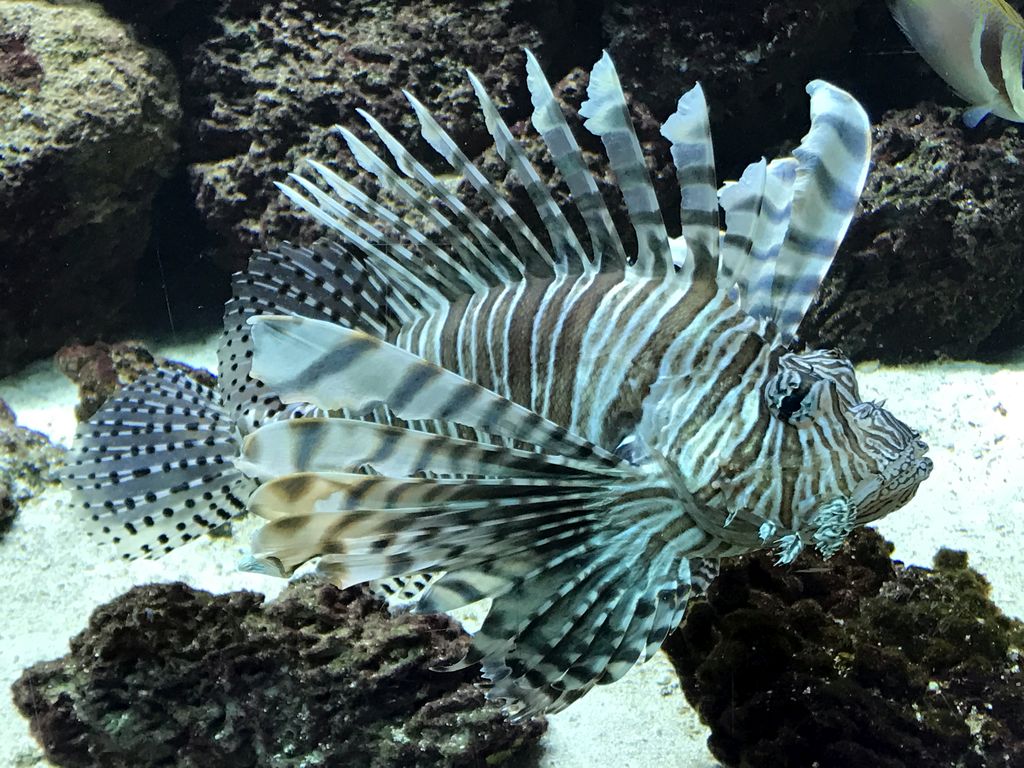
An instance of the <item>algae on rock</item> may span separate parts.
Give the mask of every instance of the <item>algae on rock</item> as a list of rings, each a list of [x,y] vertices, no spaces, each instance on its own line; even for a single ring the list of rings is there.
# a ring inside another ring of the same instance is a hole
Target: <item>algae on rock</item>
[[[64,464],[65,449],[55,445],[45,436],[40,433],[17,426],[14,412],[0,399],[0,537],[6,532],[23,503],[42,492],[48,484],[56,482],[56,470]]]
[[[725,766],[749,768],[820,765],[832,768],[987,768],[1024,764],[1024,673],[1021,668],[1024,624],[1007,617],[990,601],[986,579],[968,567],[965,554],[942,549],[936,557],[934,570],[907,566],[890,559],[892,547],[870,528],[856,531],[846,549],[826,564],[815,553],[807,553],[787,568],[774,566],[772,553],[761,553],[726,563],[704,599],[692,603],[685,621],[664,646],[680,676],[685,695],[712,730],[708,747]]]
[[[444,615],[388,615],[383,603],[357,588],[342,590],[320,582],[294,582],[277,601],[264,605],[263,596],[245,591],[213,596],[180,583],[139,586],[95,611],[86,630],[72,640],[70,655],[30,667],[14,685],[15,700],[52,763],[69,768],[103,765],[111,768],[182,767],[196,768],[362,766],[370,768],[516,765],[546,729],[543,718],[510,723],[496,704],[485,702],[475,667],[448,673],[436,669],[459,660],[468,648],[468,635]]]

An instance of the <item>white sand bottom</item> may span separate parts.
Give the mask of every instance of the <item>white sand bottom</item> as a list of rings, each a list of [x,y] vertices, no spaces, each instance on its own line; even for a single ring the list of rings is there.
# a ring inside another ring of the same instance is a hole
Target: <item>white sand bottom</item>
[[[1024,538],[1024,364],[996,365],[945,363],[895,369],[860,366],[861,396],[886,399],[892,412],[923,433],[936,466],[910,506],[878,524],[880,531],[897,544],[895,557],[926,566],[940,545],[969,551],[972,564],[991,580],[995,599],[1008,614],[1024,617],[1024,560],[1018,555]],[[6,691],[27,665],[67,653],[69,638],[83,628],[94,607],[143,582],[181,580],[210,591],[249,589],[275,595],[283,582],[234,570],[244,551],[251,523],[242,523],[234,539],[205,538],[158,561],[116,562],[87,538],[64,492],[55,488],[25,507],[0,545],[0,583],[5,591],[0,607],[0,687]],[[705,747],[707,732],[685,702],[668,660],[661,654],[616,684],[595,690],[564,712],[551,717],[540,765],[546,768],[588,768],[592,766],[713,768],[716,764]],[[37,365],[20,375],[0,381],[0,395],[17,413],[20,424],[43,431],[56,441],[69,444],[74,431],[75,389],[49,365]],[[15,711],[9,695],[0,691],[0,766],[48,766],[21,716]],[[175,347],[152,345],[157,352],[199,366],[213,367],[215,342],[205,339]]]

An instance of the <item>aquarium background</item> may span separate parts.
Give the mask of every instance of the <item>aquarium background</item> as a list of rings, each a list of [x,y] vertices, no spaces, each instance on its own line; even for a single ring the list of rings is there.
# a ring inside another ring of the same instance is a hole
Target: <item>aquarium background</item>
[[[862,395],[884,400],[929,442],[936,469],[909,506],[876,525],[905,563],[930,566],[939,547],[967,551],[970,564],[992,583],[992,601],[1010,617],[1024,618],[1024,490],[1024,216],[1024,145],[1017,125],[992,117],[970,131],[959,120],[964,105],[910,47],[880,0],[679,2],[489,0],[484,2],[166,0],[146,3],[0,0],[0,376],[0,433],[0,584],[0,684],[11,686],[31,664],[61,656],[96,607],[138,584],[179,580],[214,593],[246,588],[274,596],[283,582],[234,570],[254,526],[237,522],[232,536],[206,537],[157,561],[115,562],[89,539],[54,479],[77,419],[155,356],[215,371],[222,305],[251,250],[289,240],[308,244],[322,234],[316,224],[294,213],[275,187],[308,156],[329,160],[344,177],[359,174],[331,127],[340,123],[366,135],[354,110],[366,107],[420,156],[426,154],[400,89],[413,91],[486,170],[499,167],[463,69],[478,74],[514,129],[526,137],[530,110],[521,49],[535,51],[565,108],[572,110],[583,100],[588,69],[608,49],[622,78],[665,212],[679,214],[674,172],[658,129],[681,93],[700,80],[709,99],[719,181],[738,177],[747,163],[793,149],[807,128],[806,82],[823,77],[861,100],[875,125],[873,164],[859,211],[800,337],[813,347],[838,346],[857,362]],[[510,765],[717,765],[705,743],[709,733],[683,695],[675,669],[662,653],[618,684],[597,689],[549,722],[536,750]],[[48,765],[10,697],[0,695],[0,766]],[[987,737],[984,712],[949,704],[954,726]],[[1009,763],[1024,765],[1024,735],[1010,731],[995,739]],[[596,158],[597,139],[577,133]]]

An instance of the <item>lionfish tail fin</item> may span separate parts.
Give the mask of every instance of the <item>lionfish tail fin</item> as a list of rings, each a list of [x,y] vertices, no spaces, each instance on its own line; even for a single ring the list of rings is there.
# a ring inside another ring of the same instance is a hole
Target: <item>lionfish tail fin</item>
[[[80,425],[62,483],[72,492],[94,536],[114,544],[124,559],[159,556],[242,513],[252,485],[232,466],[239,449],[235,433],[215,391],[201,385],[180,371],[160,369],[144,375],[114,395],[89,421]]]

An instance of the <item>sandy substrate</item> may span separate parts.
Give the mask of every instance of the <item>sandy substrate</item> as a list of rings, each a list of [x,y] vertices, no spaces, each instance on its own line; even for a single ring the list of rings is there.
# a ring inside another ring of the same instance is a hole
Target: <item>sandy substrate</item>
[[[893,413],[923,433],[936,468],[911,505],[877,526],[897,545],[897,558],[927,566],[938,546],[968,550],[972,564],[991,580],[995,599],[1008,613],[1024,618],[1024,558],[1019,557],[1024,532],[1024,361],[999,366],[951,363],[896,369],[862,366],[859,374],[864,398],[885,399]],[[0,687],[6,691],[25,666],[66,653],[68,639],[83,628],[92,609],[136,584],[180,579],[202,589],[221,591],[244,588],[276,595],[281,581],[235,571],[235,564],[244,553],[249,531],[243,523],[234,539],[204,539],[155,562],[118,563],[89,541],[69,506],[66,493],[54,489],[24,508],[11,531],[0,543],[0,580],[5,594],[0,605]],[[613,686],[598,689],[562,713],[551,717],[541,767],[580,768],[601,765],[641,768],[667,765],[708,768],[717,765],[704,746],[707,732],[687,706],[668,661],[660,655]],[[0,398],[12,405],[22,425],[40,430],[66,445],[73,435],[75,391],[50,365],[38,365],[18,376],[0,381]],[[48,766],[7,694],[0,692],[0,766]],[[159,353],[197,365],[213,367],[215,346],[208,338],[176,346],[152,345]]]

